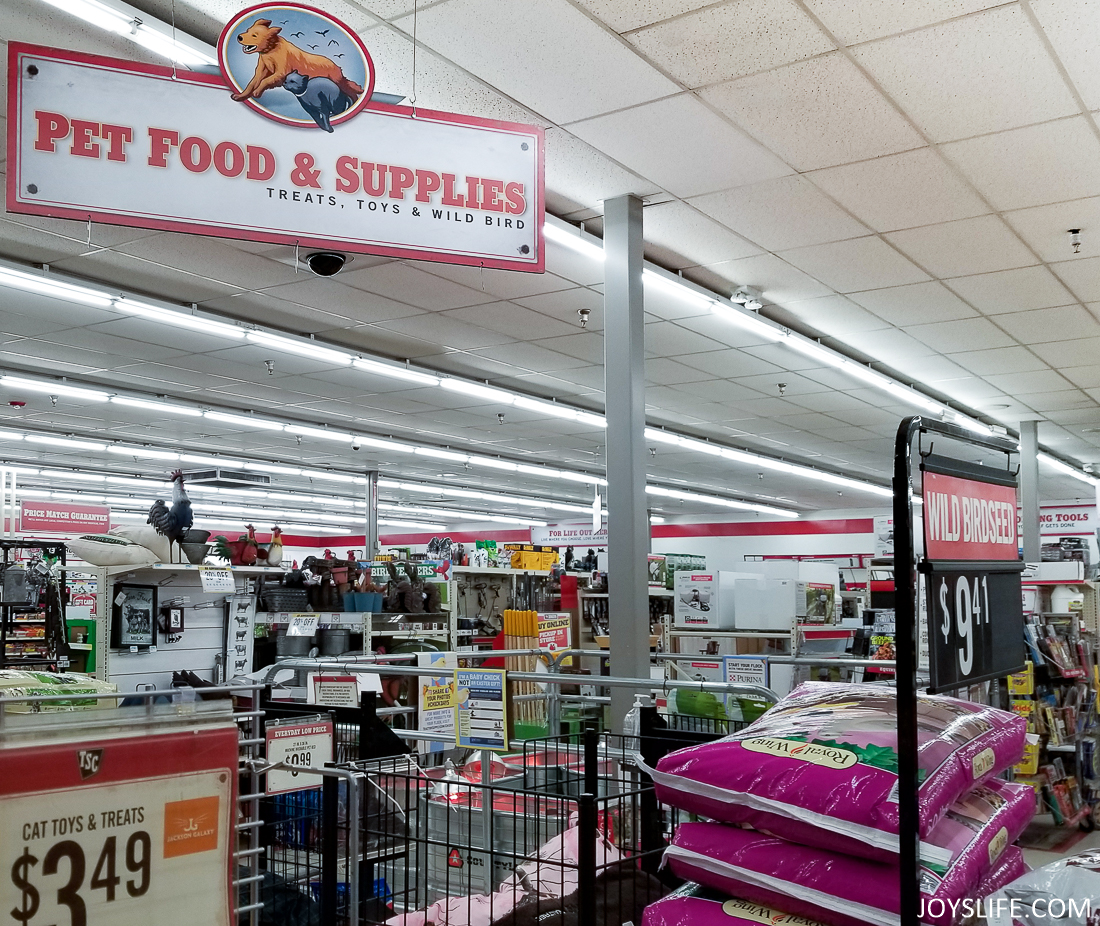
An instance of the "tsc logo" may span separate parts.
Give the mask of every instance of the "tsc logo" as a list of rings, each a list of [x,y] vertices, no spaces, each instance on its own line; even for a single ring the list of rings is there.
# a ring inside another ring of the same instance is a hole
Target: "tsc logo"
[[[247,8],[228,23],[219,40],[219,57],[222,74],[233,89],[232,99],[243,103],[270,119],[289,125],[320,128],[331,133],[334,126],[354,116],[370,100],[374,82],[374,64],[360,38],[348,27],[328,14],[294,3],[271,3]]]
[[[99,772],[104,749],[95,749],[93,750],[82,750],[78,751],[78,767],[82,780],[87,780],[95,775]]]

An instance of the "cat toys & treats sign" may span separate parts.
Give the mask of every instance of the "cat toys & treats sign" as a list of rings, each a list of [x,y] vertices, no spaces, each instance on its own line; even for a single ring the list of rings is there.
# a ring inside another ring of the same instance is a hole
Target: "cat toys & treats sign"
[[[325,13],[293,3],[249,7],[227,25],[219,42],[220,75],[143,64],[18,43],[9,44],[8,211],[250,240],[535,272],[543,271],[543,132],[537,127],[372,102],[374,66],[367,48],[351,29]]]

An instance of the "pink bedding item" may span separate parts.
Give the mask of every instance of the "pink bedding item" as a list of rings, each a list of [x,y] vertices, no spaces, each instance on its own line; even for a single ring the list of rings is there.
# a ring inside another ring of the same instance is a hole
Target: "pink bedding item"
[[[515,875],[502,883],[493,895],[477,895],[443,898],[424,910],[395,916],[387,921],[387,926],[488,926],[526,900],[534,897],[553,898],[566,896],[577,891],[578,829],[573,826],[547,842],[536,855],[517,866]],[[622,860],[620,851],[602,838],[596,841],[596,863],[598,869]]]
[[[710,891],[690,882],[678,891],[650,905],[646,909],[641,926],[762,926],[821,926],[818,922],[799,916],[787,914],[753,902],[719,897],[716,892]]]
[[[896,923],[900,907],[898,865],[873,861],[790,843],[773,836],[715,823],[686,823],[679,827],[665,858],[676,875],[743,897],[838,926]],[[923,845],[922,853],[936,851],[941,861],[925,862],[922,889],[925,905],[922,921],[933,926],[950,926],[960,920],[960,902],[974,897],[983,877],[988,877],[1034,815],[1034,794],[1030,786],[994,781],[953,804]]]
[[[659,799],[666,804],[728,823],[745,824],[795,842],[887,862],[898,853],[897,755],[896,700],[894,690],[877,686],[809,682],[802,685],[755,722],[730,737],[668,754],[652,772]],[[1015,714],[952,698],[922,695],[918,703],[921,835],[926,838],[952,801],[1022,758],[1027,723]]]

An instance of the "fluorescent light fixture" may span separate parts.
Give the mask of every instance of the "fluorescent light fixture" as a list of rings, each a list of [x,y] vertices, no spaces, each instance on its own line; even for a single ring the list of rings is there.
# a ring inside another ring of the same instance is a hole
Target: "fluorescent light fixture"
[[[39,475],[46,478],[65,480],[69,480],[93,482],[105,482],[105,477],[100,474],[85,473],[78,471],[41,471]]]
[[[952,418],[953,423],[982,436],[990,437],[994,435],[993,430],[980,422],[958,413],[953,413]]]
[[[607,424],[605,416],[594,413],[578,411],[576,415],[578,422],[600,428],[606,428]]]
[[[157,489],[169,488],[171,484],[166,482],[153,482],[146,480],[136,478],[117,476],[106,476],[105,481],[112,484],[130,486],[136,487],[142,489],[148,489],[152,490]]]
[[[302,470],[301,475],[307,478],[312,478],[344,483],[354,483],[355,477],[341,473],[331,471],[307,470]]]
[[[501,403],[507,405],[512,405],[515,398],[513,394],[504,390],[464,380],[447,377],[440,382],[443,388],[455,392],[473,397]]]
[[[348,443],[352,441],[354,435],[343,431],[292,424],[284,425],[284,430],[289,433],[306,436],[321,440],[327,440]]]
[[[181,453],[180,458],[181,462],[189,463],[194,465],[227,468],[243,468],[245,463],[237,459]]]
[[[681,439],[679,436],[663,430],[646,427],[644,434],[645,439],[667,444],[672,445],[680,445]]]
[[[302,473],[301,469],[255,462],[244,461],[244,469],[254,470],[279,475],[298,476]]]
[[[103,452],[107,444],[97,442],[28,434],[24,438],[27,442],[69,449]]]
[[[19,486],[17,494],[21,497],[43,498],[47,498],[51,497],[51,492],[47,490],[34,489],[30,489]]]
[[[1056,470],[1064,475],[1067,475],[1093,486],[1100,485],[1100,480],[1045,452],[1039,452],[1037,455],[1038,460]]]
[[[0,285],[7,286],[42,295],[50,296],[95,307],[108,308],[112,305],[113,298],[109,293],[52,279],[47,275],[33,274],[0,266]]]
[[[197,331],[207,334],[241,340],[245,335],[245,330],[239,327],[215,321],[211,319],[163,308],[122,296],[114,302],[114,308],[129,315]]]
[[[517,407],[551,416],[572,420],[577,420],[576,410],[550,402],[517,395],[513,397],[513,404]]]
[[[361,435],[354,435],[352,440],[357,440],[361,446],[402,453],[411,453],[415,452],[415,448],[411,446],[393,441]],[[365,485],[365,479],[362,477],[356,477],[357,480],[361,480]]]
[[[419,530],[435,532],[440,532],[446,530],[446,526],[441,524],[434,524],[412,521],[388,519],[379,518],[377,522],[379,526],[407,528],[415,530]]]
[[[648,485],[646,489],[647,494],[709,504],[733,509],[753,511],[782,517],[795,518],[799,516],[797,512],[766,505],[683,491]]]
[[[682,438],[679,445],[685,449],[692,450],[699,453],[715,456],[723,456],[723,448],[719,446],[705,441],[689,438]]]
[[[18,441],[24,439],[24,433],[17,431],[4,429],[0,429],[0,440]]]
[[[203,413],[204,417],[218,422],[235,425],[270,430],[283,431],[285,426],[280,422],[251,416],[231,414],[217,411],[208,410]]]
[[[544,235],[546,239],[565,246],[591,259],[602,262],[605,256],[603,247],[594,243],[586,237],[582,237],[584,233],[579,230],[575,232],[566,230],[547,221],[543,227]]]
[[[468,461],[470,457],[466,454],[429,447],[416,447],[414,452],[418,455],[455,462],[464,463]]]
[[[0,384],[10,388],[25,389],[30,391],[69,397],[94,402],[105,402],[109,400],[109,394],[101,391],[69,386],[65,384],[31,379],[10,375],[1,375]]]
[[[356,368],[366,372],[404,380],[422,385],[439,387],[440,383],[440,377],[407,368],[359,357],[353,360],[352,365]]]
[[[728,305],[715,301],[711,305],[711,311],[718,316],[737,325],[755,335],[769,341],[776,342],[785,337],[784,331],[776,326],[747,311],[736,309]]]
[[[132,398],[114,395],[109,400],[114,404],[154,411],[165,414],[170,414],[194,417],[202,417],[202,411],[196,408],[163,402]]]
[[[253,330],[247,333],[247,339],[263,346],[277,350],[295,354],[337,366],[347,366],[352,364],[353,359],[351,355],[341,351],[316,345],[311,342],[283,337]]]
[[[654,515],[650,515],[649,520],[651,524],[665,523],[666,519],[663,517]]]
[[[452,509],[430,508],[404,506],[390,503],[378,503],[379,510],[392,511],[414,515],[421,515],[464,520],[474,522],[482,522],[512,524],[527,526],[545,526],[545,521],[517,516],[493,515],[480,512]]]
[[[514,472],[518,471],[518,464],[512,462],[489,457],[475,456],[471,456],[468,461],[473,465],[478,465],[510,472]]]
[[[142,22],[136,29],[126,34],[126,37],[147,49],[179,64],[189,67],[215,66],[219,63],[208,54],[196,50]],[[47,2],[56,2],[56,0],[47,0]]]
[[[556,471],[547,469],[546,474],[565,481],[572,481],[590,485],[607,486],[607,480],[602,477],[595,476],[582,473],[577,473],[565,470]]]
[[[644,268],[642,274],[643,284],[651,285],[687,302],[697,305],[701,309],[708,309],[715,302],[714,298],[698,291],[679,280],[652,269]]]
[[[175,461],[179,459],[179,454],[174,452],[157,450],[141,447],[128,447],[117,445],[108,445],[107,451],[114,454],[134,457]]]

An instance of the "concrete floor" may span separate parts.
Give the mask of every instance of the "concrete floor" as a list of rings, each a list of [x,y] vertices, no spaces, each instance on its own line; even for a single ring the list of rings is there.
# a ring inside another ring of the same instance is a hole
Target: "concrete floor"
[[[1038,868],[1052,863],[1064,857],[1075,855],[1090,849],[1100,849],[1100,830],[1095,830],[1076,843],[1065,852],[1052,852],[1033,849],[1024,849],[1025,860],[1032,869]],[[1047,821],[1053,825],[1050,815],[1040,815],[1035,818],[1037,822]],[[1071,833],[1067,829],[1067,836]]]

